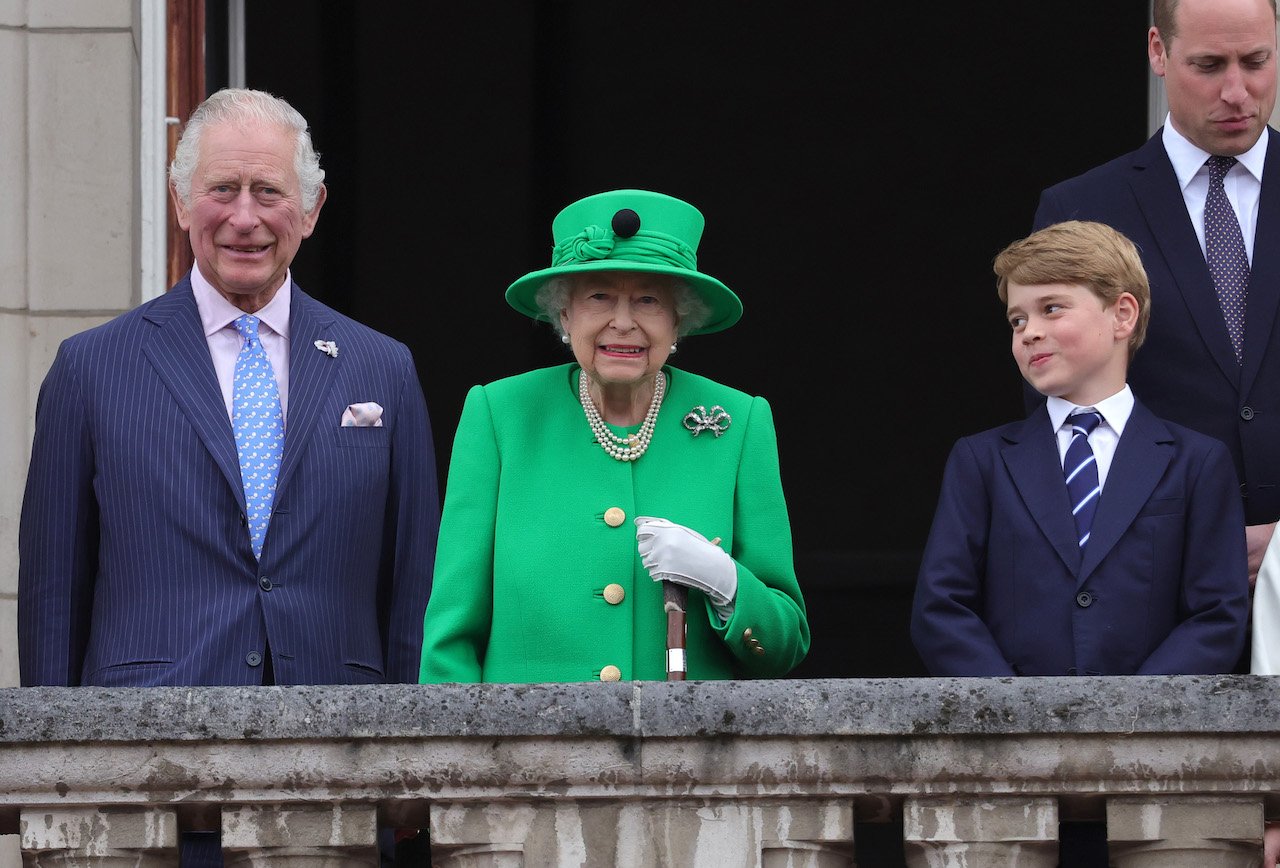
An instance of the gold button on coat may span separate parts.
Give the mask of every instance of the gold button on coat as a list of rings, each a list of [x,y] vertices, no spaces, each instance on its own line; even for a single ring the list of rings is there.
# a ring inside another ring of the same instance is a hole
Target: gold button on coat
[[[600,671],[600,680],[606,682],[615,682],[620,680],[621,676],[620,669],[614,665],[607,665]]]
[[[623,587],[616,583],[610,583],[604,589],[603,594],[605,601],[611,605],[616,605],[622,602],[625,598],[625,591]]]
[[[752,631],[749,627],[744,629],[742,636],[743,636],[744,641],[750,641],[752,638]]]
[[[604,512],[604,519],[605,523],[612,527],[618,527],[624,522],[626,517],[625,513],[621,508],[615,507],[611,507]]]

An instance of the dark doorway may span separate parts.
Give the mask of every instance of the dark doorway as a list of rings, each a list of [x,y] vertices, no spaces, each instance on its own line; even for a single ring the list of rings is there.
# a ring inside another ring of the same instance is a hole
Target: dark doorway
[[[304,245],[294,270],[301,286],[347,313],[406,342],[415,353],[433,419],[442,477],[467,387],[566,358],[558,341],[505,306],[503,290],[516,276],[549,263],[551,217],[579,196],[619,187],[646,187],[689,199],[708,217],[699,265],[739,293],[747,313],[730,332],[689,340],[673,363],[769,398],[775,412],[801,582],[809,605],[814,646],[796,677],[924,675],[906,633],[915,573],[948,450],[954,439],[1021,415],[1021,391],[989,265],[995,252],[1028,231],[1040,188],[1142,142],[1147,134],[1146,3],[1085,0],[1065,5],[1009,0],[977,4],[759,4],[728,0],[626,4],[553,0],[473,4],[247,2],[247,84],[285,96],[310,119],[331,192],[315,237]]]

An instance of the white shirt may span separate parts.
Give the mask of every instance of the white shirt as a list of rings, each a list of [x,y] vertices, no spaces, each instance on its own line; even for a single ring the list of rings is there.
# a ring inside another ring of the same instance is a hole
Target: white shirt
[[[1269,130],[1265,126],[1262,134],[1251,149],[1237,157],[1238,163],[1231,168],[1224,178],[1224,191],[1238,218],[1249,261],[1252,267],[1254,243]],[[1168,116],[1163,127],[1162,141],[1175,171],[1190,218],[1203,252],[1205,247],[1204,228],[1204,213],[1210,174],[1203,164],[1211,155],[1197,147],[1175,130]]]
[[[1060,463],[1064,462],[1067,449],[1073,437],[1072,425],[1065,420],[1072,414],[1080,411],[1095,410],[1101,414],[1103,420],[1089,436],[1088,441],[1095,455],[1100,489],[1105,489],[1106,480],[1119,439],[1134,407],[1134,397],[1127,383],[1119,392],[1093,405],[1079,406],[1056,396],[1047,397],[1046,406],[1053,429],[1057,434]]]
[[[233,419],[233,387],[235,366],[243,341],[233,322],[245,312],[228,302],[204,277],[198,266],[192,268],[191,279],[195,300],[209,348],[216,376],[223,395],[229,419]],[[262,346],[270,361],[276,378],[283,417],[287,421],[289,373],[289,329],[291,276],[287,270],[284,282],[268,304],[254,314],[260,319],[259,335]]]

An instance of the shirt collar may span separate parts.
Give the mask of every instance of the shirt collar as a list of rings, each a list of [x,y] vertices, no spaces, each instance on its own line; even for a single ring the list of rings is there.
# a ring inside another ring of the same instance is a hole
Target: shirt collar
[[[1134,407],[1135,399],[1127,383],[1121,390],[1109,397],[1089,406],[1076,405],[1060,397],[1050,396],[1045,400],[1054,433],[1060,429],[1069,415],[1080,410],[1095,409],[1102,415],[1104,422],[1116,432],[1117,436],[1121,435]]]
[[[1162,142],[1169,157],[1179,182],[1180,188],[1184,191],[1211,155],[1193,144],[1174,128],[1169,118],[1166,117],[1162,133]],[[1253,147],[1236,158],[1243,167],[1261,184],[1269,136],[1269,127],[1264,127],[1261,135]]]
[[[191,269],[191,282],[196,303],[206,338],[227,327],[244,312],[229,302],[222,294],[217,291],[196,266]],[[284,338],[288,339],[291,296],[291,274],[288,269],[283,283],[266,305],[254,314],[272,331]]]

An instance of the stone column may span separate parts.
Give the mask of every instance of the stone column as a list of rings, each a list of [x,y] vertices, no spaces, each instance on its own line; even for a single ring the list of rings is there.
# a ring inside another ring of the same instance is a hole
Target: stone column
[[[178,828],[176,814],[171,810],[159,808],[88,808],[23,810],[20,815],[20,837],[23,864],[32,868],[36,866],[75,866],[79,868],[126,868],[175,868],[178,864]]]
[[[222,845],[226,868],[377,868],[380,861],[377,839],[377,810],[375,805],[353,803],[334,805],[255,806],[227,807],[222,810]]]
[[[1262,863],[1263,803],[1261,796],[1171,796],[1129,797],[1108,798],[1107,809],[1109,850],[1114,868],[1255,868]]]
[[[605,868],[622,865],[644,868],[674,865],[691,868],[720,868],[726,864],[767,868],[844,868],[854,867],[852,802],[838,799],[754,800],[705,799],[672,801],[656,798],[652,800],[544,801],[537,804],[508,802],[433,804],[430,825],[434,868],[503,868],[568,864]]]
[[[909,797],[904,804],[904,843],[907,864],[913,868],[985,868],[998,865],[1007,868],[1056,868],[1058,861],[1058,813],[1056,799],[982,795]]]

